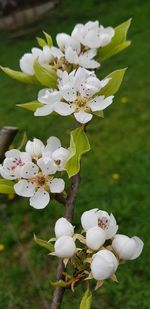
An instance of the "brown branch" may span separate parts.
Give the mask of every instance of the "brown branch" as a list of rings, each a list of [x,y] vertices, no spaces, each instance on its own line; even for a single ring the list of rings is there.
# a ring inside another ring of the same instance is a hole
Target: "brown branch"
[[[71,178],[71,187],[67,198],[66,201],[65,207],[66,207],[65,217],[66,217],[68,221],[72,222],[74,211],[75,202],[79,185],[80,179],[80,175],[79,173],[77,174]],[[53,309],[60,309],[61,307],[63,297],[65,290],[65,288],[60,287],[56,287],[54,291],[54,292],[50,308]],[[65,267],[63,261],[61,260],[58,265],[57,270],[57,281],[63,279],[63,272],[65,271]]]
[[[66,198],[62,195],[64,194],[58,193],[54,193],[56,194],[51,194],[52,199],[56,200],[57,201],[65,206],[66,204]]]
[[[0,163],[2,162],[5,156],[5,152],[9,149],[9,147],[11,144],[18,131],[19,130],[15,127],[3,127],[0,132]]]

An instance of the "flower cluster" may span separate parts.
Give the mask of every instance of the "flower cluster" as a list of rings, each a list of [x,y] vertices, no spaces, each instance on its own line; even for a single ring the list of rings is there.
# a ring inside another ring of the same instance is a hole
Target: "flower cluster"
[[[125,235],[117,234],[118,226],[113,215],[101,210],[93,209],[83,213],[81,217],[81,223],[83,230],[82,234],[74,234],[74,227],[67,219],[63,218],[58,219],[55,225],[55,234],[56,238],[51,239],[50,242],[55,241],[53,255],[63,259],[64,263],[69,262],[78,272],[82,277],[84,279],[91,279],[93,278],[99,282],[111,277],[112,279],[116,280],[115,273],[119,265],[122,260],[132,260],[137,258],[141,254],[143,247],[143,241],[139,238],[135,236],[131,238]],[[77,241],[79,243],[79,247],[75,246]],[[77,259],[80,259],[80,265],[77,260]]]
[[[73,114],[78,122],[84,124],[88,122],[92,119],[94,112],[101,111],[103,110],[111,104],[113,100],[113,96],[106,97],[98,94],[103,87],[109,82],[109,78],[106,78],[100,81],[96,76],[94,72],[89,71],[83,68],[79,68],[71,72],[70,74],[65,71],[58,70],[57,73],[59,77],[58,84],[58,90],[44,89],[39,92],[38,97],[38,101],[45,104],[34,112],[35,116],[45,116],[52,113],[54,111],[63,116],[67,116]]]
[[[6,157],[3,163],[0,167],[0,173],[3,178],[15,181],[14,188],[15,192],[19,195],[25,197],[29,197],[31,206],[37,209],[41,209],[46,207],[50,200],[50,195],[56,193],[60,193],[64,191],[65,184],[63,179],[54,177],[54,174],[59,171],[64,171],[66,162],[69,156],[69,150],[61,146],[60,140],[56,137],[52,136],[47,141],[46,147],[40,140],[35,138],[33,141],[28,141],[25,148],[25,152],[22,152],[16,149],[8,150],[5,155]]]
[[[64,33],[59,33],[56,37],[58,47],[51,46],[45,45],[42,50],[39,48],[32,48],[31,53],[24,54],[20,61],[20,67],[23,72],[30,75],[34,75],[34,62],[36,58],[42,66],[47,65],[52,65],[55,69],[59,69],[66,70],[69,64],[82,67],[89,69],[95,69],[100,66],[99,62],[93,59],[96,56],[98,48],[105,46],[110,43],[111,40],[115,33],[113,28],[111,27],[104,28],[98,21],[93,22],[89,20],[85,25],[81,24],[77,24],[72,31],[71,35]]]

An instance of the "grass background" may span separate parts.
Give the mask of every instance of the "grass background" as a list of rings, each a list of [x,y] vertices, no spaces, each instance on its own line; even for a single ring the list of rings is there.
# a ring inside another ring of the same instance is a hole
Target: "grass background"
[[[88,127],[88,134],[92,149],[88,156],[84,157],[81,173],[82,180],[76,204],[74,223],[78,228],[81,213],[86,209],[97,207],[112,212],[118,220],[120,227],[119,232],[130,236],[138,235],[145,241],[145,247],[142,256],[137,260],[129,262],[119,267],[117,274],[119,281],[117,285],[108,280],[101,289],[94,293],[93,309],[133,309],[150,309],[150,292],[148,284],[149,270],[149,235],[150,199],[149,195],[150,173],[150,162],[149,158],[150,148],[150,141],[148,137],[150,133],[149,120],[150,116],[149,101],[149,77],[150,47],[149,43],[150,31],[150,21],[149,17],[150,5],[149,0],[114,0],[100,1],[96,0],[74,1],[65,0],[56,8],[47,14],[47,18],[39,22],[37,33],[27,35],[19,39],[11,39],[5,33],[0,33],[0,64],[16,69],[18,68],[18,60],[24,52],[29,51],[31,47],[36,45],[34,37],[41,34],[41,30],[51,33],[54,38],[57,32],[70,32],[76,23],[99,19],[102,24],[115,26],[133,16],[132,26],[128,36],[132,41],[132,46],[122,53],[112,58],[102,65],[100,76],[105,76],[112,71],[119,68],[128,67],[124,82],[112,106],[106,110],[104,119],[95,118]],[[27,199],[19,198],[9,201],[6,197],[0,196],[1,200],[0,215],[0,243],[4,244],[5,250],[0,253],[0,309],[6,309],[10,308],[17,309],[43,309],[50,300],[52,293],[52,289],[49,284],[49,280],[55,277],[56,258],[48,257],[45,250],[35,245],[33,239],[33,232],[42,238],[49,239],[53,233],[53,226],[56,218],[63,215],[63,207],[53,202],[44,210],[38,211],[30,207]],[[63,117],[53,116],[42,118],[34,118],[32,113],[15,107],[16,104],[22,103],[33,100],[37,94],[38,88],[19,84],[0,72],[0,126],[7,125],[14,125],[19,127],[21,133],[26,130],[29,138],[36,137],[46,140],[49,136],[54,135],[59,136],[67,147],[69,140],[69,129],[75,127],[75,120]],[[66,292],[62,309],[78,308],[83,290],[81,286],[75,290],[74,296],[70,291]],[[112,178],[112,173],[118,173],[120,177],[117,181]]]

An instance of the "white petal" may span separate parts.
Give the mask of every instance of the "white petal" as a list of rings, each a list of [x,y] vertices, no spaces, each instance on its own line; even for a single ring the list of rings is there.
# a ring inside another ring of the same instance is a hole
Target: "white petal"
[[[71,85],[67,85],[63,87],[62,86],[61,91],[62,97],[67,101],[71,102],[75,101],[76,97],[76,89]]]
[[[58,91],[53,90],[53,91],[50,89],[43,89],[39,91],[38,96],[38,101],[44,104],[47,104],[54,105],[52,104],[60,100],[61,98],[61,93]]]
[[[37,109],[34,113],[34,116],[46,116],[50,114],[54,111],[53,105],[49,104],[46,105],[42,107],[38,108]]]
[[[98,226],[98,217],[97,213],[98,209],[92,209],[88,211],[86,211],[84,212],[81,217],[81,223],[84,230],[86,231],[91,228],[95,226]]]
[[[131,238],[134,239],[134,240],[136,244],[136,248],[133,255],[132,256],[131,260],[136,259],[141,253],[143,249],[144,243],[143,242],[139,237],[135,236]]]
[[[54,108],[55,112],[56,112],[60,115],[64,116],[71,115],[74,111],[75,107],[74,109],[74,106],[71,105],[64,102],[60,102],[56,103]]]
[[[42,158],[40,158],[37,162],[38,165],[42,171],[43,174],[46,175],[51,175],[55,174],[55,173],[57,169],[53,162],[53,160],[49,159],[50,160],[45,160]]]
[[[59,193],[63,192],[65,187],[65,183],[63,179],[58,178],[54,178],[49,184],[50,190],[52,193]]]
[[[13,175],[10,171],[10,173],[7,173],[7,170],[2,167],[4,166],[0,165],[0,175],[4,178],[10,180],[16,179],[17,178],[15,174],[13,172]]]
[[[20,176],[23,178],[29,179],[35,177],[37,174],[39,170],[38,166],[35,164],[31,162],[30,162],[28,163],[27,163],[22,167],[20,172]]]
[[[105,109],[106,108],[112,103],[114,96],[110,96],[106,98],[103,97],[105,96],[97,96],[97,98],[96,96],[92,102],[91,101],[89,105],[91,109],[93,112],[96,111],[100,111]]]
[[[106,239],[105,235],[105,231],[101,228],[97,226],[96,226],[94,227],[93,227],[87,230],[86,235],[86,244],[88,247],[89,248],[93,250],[98,250],[104,243]]]
[[[74,64],[78,64],[79,60],[78,57],[77,52],[72,49],[73,48],[69,47],[65,50],[65,57],[68,62]]]
[[[26,180],[20,180],[19,182],[14,185],[14,189],[17,194],[24,197],[32,197],[34,195],[35,191],[35,185],[30,182]]]
[[[74,113],[74,115],[77,121],[83,124],[87,123],[88,122],[92,119],[93,115],[89,113],[83,112],[85,111],[79,111],[81,112]]]
[[[37,192],[35,193],[33,197],[30,198],[30,205],[35,208],[38,209],[42,209],[46,207],[50,200],[50,196],[49,193],[42,188],[39,188]]]
[[[60,58],[64,56],[64,55],[60,49],[55,47],[51,47],[51,54],[55,57],[59,59]]]
[[[16,149],[14,149],[7,151],[5,154],[5,156],[8,158],[12,158],[16,160],[20,158],[20,154],[21,152],[20,151]]]
[[[59,48],[63,50],[70,41],[70,35],[69,35],[65,33],[59,33],[58,35],[57,33],[56,39],[57,43],[59,47]]]
[[[34,56],[30,53],[26,53],[20,60],[20,67],[22,71],[23,72],[29,75],[34,75],[34,69],[33,67],[34,61],[36,57]]]
[[[47,146],[46,144],[45,151],[55,152],[54,151],[61,147],[61,143],[59,139],[57,137],[53,136],[51,136],[47,141]]]

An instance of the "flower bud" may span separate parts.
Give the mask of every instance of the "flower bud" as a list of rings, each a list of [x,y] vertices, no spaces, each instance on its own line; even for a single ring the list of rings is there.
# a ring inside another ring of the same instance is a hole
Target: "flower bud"
[[[106,249],[104,249],[93,255],[93,260],[91,264],[91,269],[94,279],[99,280],[103,280],[108,278],[112,276],[115,272],[118,266],[118,262],[114,254],[110,251]]]
[[[45,147],[41,140],[34,138],[33,141],[29,141],[27,142],[25,150],[33,157],[38,157],[42,156],[42,151],[43,151]]]
[[[72,257],[75,253],[76,252],[76,248],[75,243],[72,237],[64,235],[65,236],[63,236],[59,238],[58,239],[55,243],[55,252],[56,256],[60,257],[61,258],[68,258]]]
[[[56,238],[58,238],[65,235],[68,236],[73,236],[74,232],[74,228],[72,224],[65,218],[61,217],[63,218],[61,218],[56,221],[55,228],[55,232]]]
[[[137,258],[141,253],[143,249],[144,244],[142,240],[139,238],[135,236],[131,238],[125,235],[117,234],[114,238],[113,243],[112,241],[112,246],[115,251],[118,255],[120,259],[127,260],[132,260]]]
[[[91,228],[97,226],[98,226],[98,220],[97,213],[98,209],[92,209],[88,211],[86,211],[84,212],[81,217],[81,223],[84,230],[86,231]]]
[[[93,250],[98,250],[104,243],[106,238],[105,237],[105,233],[101,228],[97,226],[98,227],[94,227],[90,229],[86,232],[86,244],[88,247],[89,248]]]

